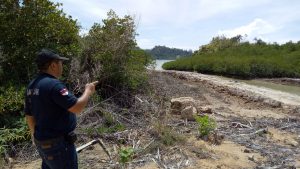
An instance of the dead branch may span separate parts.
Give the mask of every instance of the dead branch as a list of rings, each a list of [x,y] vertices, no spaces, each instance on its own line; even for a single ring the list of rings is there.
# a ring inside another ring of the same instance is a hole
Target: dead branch
[[[291,127],[297,126],[297,124],[289,124],[291,125],[284,126],[279,128],[279,129],[284,130]]]
[[[268,133],[268,128],[262,128],[264,129],[260,129],[252,133],[246,134],[240,134],[240,136],[249,135],[261,134],[265,134]]]
[[[247,128],[251,129],[253,128],[249,126],[238,122],[232,122],[231,125],[235,128]]]

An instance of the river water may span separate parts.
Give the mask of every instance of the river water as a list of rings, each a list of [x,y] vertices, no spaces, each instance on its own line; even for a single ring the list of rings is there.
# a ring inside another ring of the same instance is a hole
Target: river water
[[[247,84],[259,87],[264,88],[270,89],[283,92],[300,96],[300,87],[298,86],[290,85],[286,85],[274,83],[262,80],[257,79],[249,80],[243,80],[231,78],[219,76],[217,76],[225,80],[229,80],[238,82],[242,82]]]
[[[162,65],[167,62],[174,61],[172,60],[156,60],[156,63],[155,70],[163,70]]]
[[[271,89],[276,90],[283,92],[284,92],[297,95],[300,96],[300,87],[297,86],[287,85],[278,84],[270,82],[259,80],[242,80],[229,78],[225,77],[220,77],[229,80],[237,81],[246,83],[247,84],[263,88]],[[156,63],[155,70],[163,70],[162,65],[167,62],[172,61],[173,60],[156,60]]]
[[[300,96],[300,88],[299,86],[285,85],[273,83],[260,80],[241,80],[244,82],[248,84],[262,87],[269,88],[271,89],[280,91],[285,92],[292,94],[294,94]]]

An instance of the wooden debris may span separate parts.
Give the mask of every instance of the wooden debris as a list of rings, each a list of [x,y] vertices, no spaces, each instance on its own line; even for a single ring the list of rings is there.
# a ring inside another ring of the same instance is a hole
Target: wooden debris
[[[237,128],[247,128],[251,129],[253,128],[249,126],[238,122],[233,122],[231,123],[232,127]]]

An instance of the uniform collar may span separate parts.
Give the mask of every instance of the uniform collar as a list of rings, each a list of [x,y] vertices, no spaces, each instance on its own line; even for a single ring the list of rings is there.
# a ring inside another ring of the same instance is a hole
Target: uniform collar
[[[46,76],[51,78],[55,78],[56,80],[56,77],[52,75],[45,72],[42,72],[38,75],[41,76]]]

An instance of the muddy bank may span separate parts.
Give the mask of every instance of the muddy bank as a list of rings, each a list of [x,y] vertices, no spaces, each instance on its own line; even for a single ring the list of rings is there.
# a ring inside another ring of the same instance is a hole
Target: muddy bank
[[[260,102],[273,107],[283,108],[287,113],[295,113],[300,114],[300,96],[295,95],[270,89],[249,85],[245,83],[238,81],[233,80],[221,79],[220,77],[191,72],[177,71],[161,71],[162,73],[170,75],[177,78],[189,81],[196,82],[200,82],[207,85],[207,87],[213,88],[219,92],[226,92],[232,95],[241,97],[246,100],[254,102]]]

